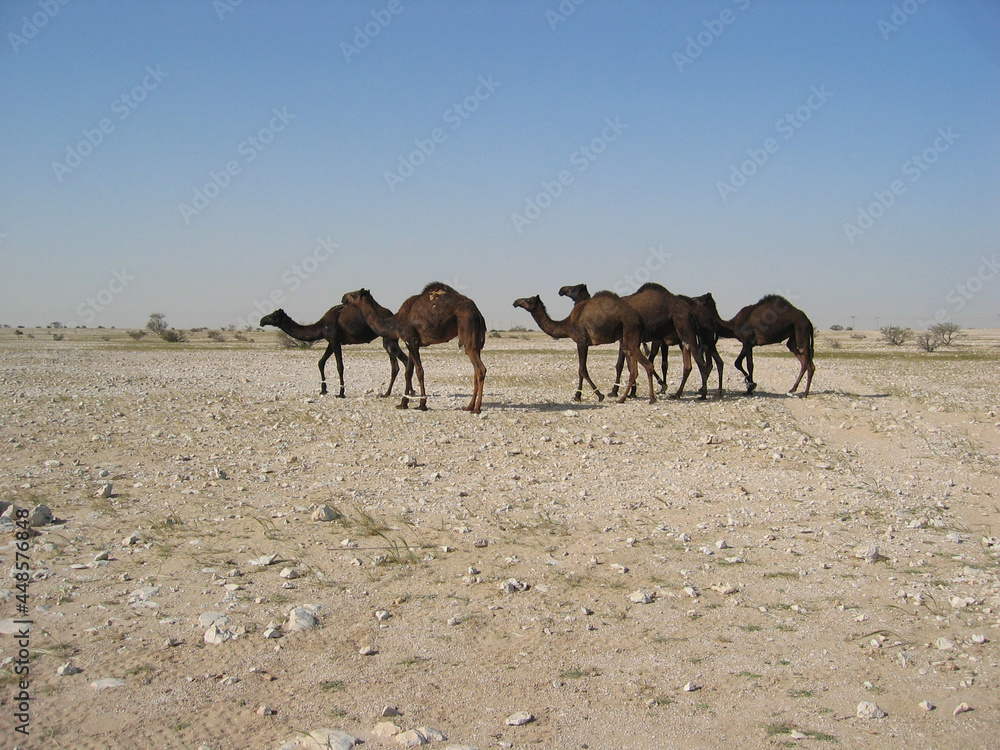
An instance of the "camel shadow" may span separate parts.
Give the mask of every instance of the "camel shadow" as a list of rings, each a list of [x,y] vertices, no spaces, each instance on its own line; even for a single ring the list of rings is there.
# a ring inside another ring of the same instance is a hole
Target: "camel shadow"
[[[781,392],[770,392],[757,389],[751,393],[739,391],[728,392],[723,400],[752,399],[764,399],[783,400],[797,397],[799,400],[808,401],[808,398],[795,393]],[[848,397],[858,399],[882,399],[889,398],[891,394],[885,393],[861,394],[830,389],[824,390],[817,390],[813,389],[808,397],[826,395]]]
[[[591,411],[606,408],[607,404],[601,403],[552,402],[516,403],[508,402],[492,402],[487,404],[491,409],[502,410],[532,411],[549,413],[571,411]],[[615,401],[611,401],[610,405],[615,405]]]

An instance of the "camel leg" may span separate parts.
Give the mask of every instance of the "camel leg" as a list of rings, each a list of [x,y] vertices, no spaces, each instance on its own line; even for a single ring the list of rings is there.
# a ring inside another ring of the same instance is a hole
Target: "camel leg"
[[[582,394],[582,386],[585,379],[597,397],[599,402],[604,401],[604,395],[599,391],[589,375],[587,368],[588,345],[584,342],[578,342],[578,387],[573,400],[580,401]]]
[[[339,388],[338,398],[345,398],[344,367],[343,362],[342,349],[341,345],[337,345],[334,352],[340,387]]]
[[[680,348],[682,355],[682,376],[679,387],[675,393],[670,395],[669,398],[674,399],[679,399],[683,392],[687,380],[691,372],[692,368],[691,352],[689,348],[681,343]]]
[[[718,370],[718,389],[717,398],[721,398],[724,396],[723,383],[723,361],[715,345],[713,345],[712,348],[711,355],[715,363]]]
[[[383,398],[390,396],[396,379],[400,369],[399,362],[407,363],[407,359],[400,349],[396,340],[383,337],[383,347],[390,359],[391,375],[388,387],[385,393],[380,393],[378,397]]]
[[[327,395],[327,387],[325,375],[325,366],[327,361],[333,352],[335,347],[334,342],[329,342],[327,347],[320,359],[318,365],[321,377],[321,395]]]
[[[637,359],[638,347],[629,349],[627,361],[628,363],[629,377],[627,383],[622,395],[618,400],[618,403],[624,403],[635,388],[637,376]]]
[[[803,393],[798,395],[803,398],[808,396],[813,372],[815,368],[808,351],[795,345],[791,339],[788,341],[788,348],[796,357],[800,363],[800,371],[796,380],[789,392],[791,394],[795,393],[804,375],[807,375],[806,387]]]
[[[746,394],[752,393],[756,386],[752,378],[752,345],[745,342],[742,346],[741,351],[734,364],[735,367],[744,377],[747,387]],[[744,368],[745,361],[747,369]]]
[[[654,392],[653,379],[655,368],[651,360],[644,356],[640,350],[638,350],[636,359],[638,364],[642,366],[646,371],[649,388],[649,403],[651,404],[656,403],[656,397]],[[633,392],[635,388],[633,384]]]
[[[471,347],[466,349],[466,352],[473,365],[474,371],[474,385],[472,398],[464,410],[477,414],[481,412],[485,378],[487,370],[481,359],[480,353]]]
[[[618,397],[619,393],[619,386],[623,369],[625,364],[626,354],[623,346],[620,344],[616,363],[615,374],[615,381],[613,386],[608,395],[612,397]]]
[[[413,366],[416,373],[420,390],[418,410],[427,411],[425,386],[424,377],[424,369],[419,354],[419,344],[407,345],[410,353],[410,360],[413,361]]]
[[[416,349],[408,344],[409,355],[405,364],[404,377],[405,381],[404,394],[400,402],[397,406],[398,409],[407,409],[409,404],[409,396],[413,393],[412,384],[412,380],[415,364],[419,360],[415,357]]]

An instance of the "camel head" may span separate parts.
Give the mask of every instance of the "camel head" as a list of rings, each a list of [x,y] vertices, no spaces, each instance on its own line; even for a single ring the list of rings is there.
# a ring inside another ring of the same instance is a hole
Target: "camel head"
[[[542,307],[540,296],[536,295],[529,298],[519,298],[513,302],[513,306],[524,309],[530,313],[532,313]]]
[[[575,303],[590,298],[590,294],[586,284],[579,284],[575,285],[569,285],[561,287],[559,291],[559,295],[568,297]]]
[[[289,318],[283,309],[278,309],[273,312],[261,318],[259,324],[261,327],[269,325],[279,327],[281,323],[289,320]]]
[[[371,300],[372,297],[369,289],[362,288],[356,291],[345,293],[342,298],[342,304],[348,304],[357,306],[363,299]]]

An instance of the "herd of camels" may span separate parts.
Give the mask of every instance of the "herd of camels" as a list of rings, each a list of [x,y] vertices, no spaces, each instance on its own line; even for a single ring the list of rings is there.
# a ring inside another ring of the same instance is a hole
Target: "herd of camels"
[[[673,294],[660,284],[646,283],[631,295],[621,296],[608,290],[590,294],[585,284],[565,286],[558,292],[575,303],[567,319],[551,320],[539,296],[516,299],[512,306],[527,310],[544,333],[554,338],[571,338],[578,347],[578,385],[573,400],[580,401],[585,380],[601,402],[604,398],[586,370],[589,346],[620,343],[615,382],[610,394],[621,403],[634,394],[639,365],[645,369],[649,385],[649,403],[655,403],[653,377],[666,392],[667,347],[679,344],[683,357],[683,374],[679,389],[670,397],[679,399],[695,360],[701,375],[700,399],[706,398],[713,361],[718,369],[718,394],[721,398],[723,364],[715,345],[720,337],[736,338],[743,346],[734,366],[743,374],[749,394],[757,387],[753,379],[753,347],[784,342],[800,363],[800,371],[789,393],[795,393],[804,375],[807,381],[801,397],[808,396],[814,369],[814,328],[805,314],[779,295],[769,295],[741,309],[730,321],[721,318],[711,293],[694,298]],[[436,281],[405,301],[395,314],[377,303],[367,288],[344,294],[341,304],[332,308],[318,321],[310,325],[297,324],[281,308],[259,320],[261,326],[274,326],[301,341],[327,340],[329,345],[319,361],[322,394],[326,394],[325,363],[334,354],[340,383],[338,397],[345,397],[342,345],[368,343],[381,336],[391,364],[391,377],[384,398],[390,395],[402,362],[405,373],[405,391],[398,408],[407,409],[411,399],[419,399],[419,409],[427,410],[423,368],[419,348],[458,339],[474,368],[473,396],[464,410],[480,414],[486,370],[480,355],[486,341],[487,325],[474,301],[447,285]],[[662,353],[662,377],[654,372],[656,353]],[[621,373],[626,362],[630,376],[621,389]],[[420,393],[417,397],[412,388],[412,374],[416,372]],[[640,346],[649,343],[648,354]],[[408,349],[404,355],[400,342]]]

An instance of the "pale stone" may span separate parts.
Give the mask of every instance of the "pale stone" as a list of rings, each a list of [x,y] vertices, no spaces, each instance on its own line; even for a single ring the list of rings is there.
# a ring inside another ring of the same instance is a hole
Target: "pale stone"
[[[531,713],[522,711],[508,716],[505,722],[507,726],[523,726],[535,720],[535,717]]]
[[[858,704],[856,711],[857,718],[864,719],[879,719],[886,718],[887,714],[878,706],[874,702],[863,701]]]

